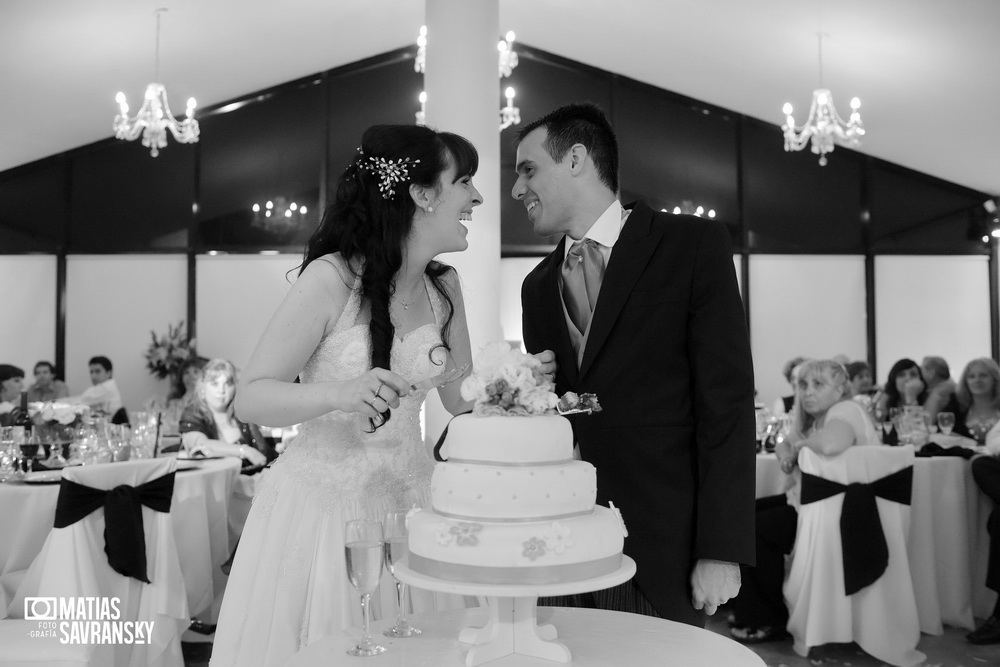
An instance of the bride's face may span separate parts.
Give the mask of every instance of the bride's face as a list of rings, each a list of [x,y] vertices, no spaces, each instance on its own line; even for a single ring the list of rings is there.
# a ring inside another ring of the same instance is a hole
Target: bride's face
[[[474,185],[471,176],[458,176],[453,163],[442,174],[439,181],[436,195],[432,204],[433,210],[421,216],[414,224],[414,233],[429,246],[434,255],[446,252],[462,251],[468,248],[468,230],[466,225],[472,221],[472,209],[482,203],[482,197]]]
[[[218,412],[226,411],[233,402],[235,394],[235,384],[232,378],[224,374],[220,374],[205,382],[204,392],[206,403],[211,410]]]

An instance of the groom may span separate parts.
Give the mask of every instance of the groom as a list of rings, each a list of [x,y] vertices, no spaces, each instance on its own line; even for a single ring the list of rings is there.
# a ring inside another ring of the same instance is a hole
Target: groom
[[[716,221],[656,213],[640,201],[627,211],[618,200],[618,146],[612,128],[601,110],[590,104],[564,106],[520,129],[513,197],[523,202],[535,232],[541,236],[564,235],[554,251],[534,268],[522,285],[523,335],[527,350],[547,362],[543,369],[554,373],[557,392],[594,392],[604,409],[601,413],[570,418],[582,459],[596,465],[599,504],[615,503],[629,528],[624,551],[637,562],[636,578],[619,587],[595,593],[590,603],[599,607],[652,615],[701,626],[717,606],[736,596],[740,583],[739,563],[754,564],[755,434],[752,363],[742,304],[738,291],[727,229]]]

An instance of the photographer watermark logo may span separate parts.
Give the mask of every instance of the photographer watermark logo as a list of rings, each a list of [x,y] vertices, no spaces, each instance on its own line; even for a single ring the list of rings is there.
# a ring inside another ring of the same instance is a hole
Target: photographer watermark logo
[[[121,600],[115,597],[25,597],[24,602],[24,620],[38,622],[38,629],[29,631],[30,637],[57,638],[63,644],[150,644],[154,621],[121,621]]]

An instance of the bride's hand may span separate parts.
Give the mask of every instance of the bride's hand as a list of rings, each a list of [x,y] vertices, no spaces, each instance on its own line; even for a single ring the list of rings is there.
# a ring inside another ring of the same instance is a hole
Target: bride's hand
[[[409,385],[402,377],[391,371],[380,368],[374,368],[366,373],[344,383],[341,387],[340,410],[358,413],[366,417],[373,418],[391,408],[399,408],[399,399],[409,393]]]

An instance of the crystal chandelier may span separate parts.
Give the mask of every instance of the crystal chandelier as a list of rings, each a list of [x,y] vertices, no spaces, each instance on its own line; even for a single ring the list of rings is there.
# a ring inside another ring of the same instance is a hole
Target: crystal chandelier
[[[128,117],[128,107],[124,93],[120,91],[115,95],[121,111],[115,117],[113,123],[116,138],[132,141],[142,135],[142,145],[151,149],[151,155],[156,158],[160,148],[165,148],[167,144],[166,130],[170,132],[179,143],[196,143],[199,137],[199,124],[193,117],[196,102],[193,97],[188,99],[184,121],[178,121],[169,108],[165,87],[159,83],[150,83],[147,87],[143,103],[135,117]],[[156,23],[155,80],[159,80],[160,14],[168,10],[162,8],[155,11]]]
[[[812,103],[806,123],[800,127],[796,127],[790,103],[785,103],[782,110],[786,117],[783,127],[785,151],[802,150],[811,138],[811,152],[820,156],[819,165],[824,167],[827,163],[826,153],[834,151],[835,143],[847,146],[857,146],[865,133],[859,112],[860,102],[859,97],[854,97],[850,104],[852,112],[847,123],[840,117],[835,108],[830,90],[823,87],[822,52],[822,33],[817,33],[819,44],[819,88],[814,90]]]
[[[518,66],[518,57],[511,47],[516,37],[514,31],[508,31],[504,39],[498,42],[499,59],[498,64],[498,73],[500,78],[510,77],[514,68]],[[520,112],[518,107],[513,106],[513,100],[515,93],[513,86],[505,89],[506,105],[500,109],[500,130],[520,123]],[[417,73],[423,74],[426,70],[426,59],[427,31],[426,26],[421,26],[417,40],[417,53],[414,64],[414,68]],[[427,94],[423,90],[419,96],[420,110],[415,113],[416,125],[426,125],[426,106]]]
[[[705,216],[711,219],[716,218],[716,211],[713,209],[708,209],[707,212],[705,207],[701,205],[696,205],[690,200],[683,200],[679,206],[674,206],[671,212],[675,215],[684,214],[693,215],[699,217]],[[668,209],[662,208],[661,212],[668,212]]]

